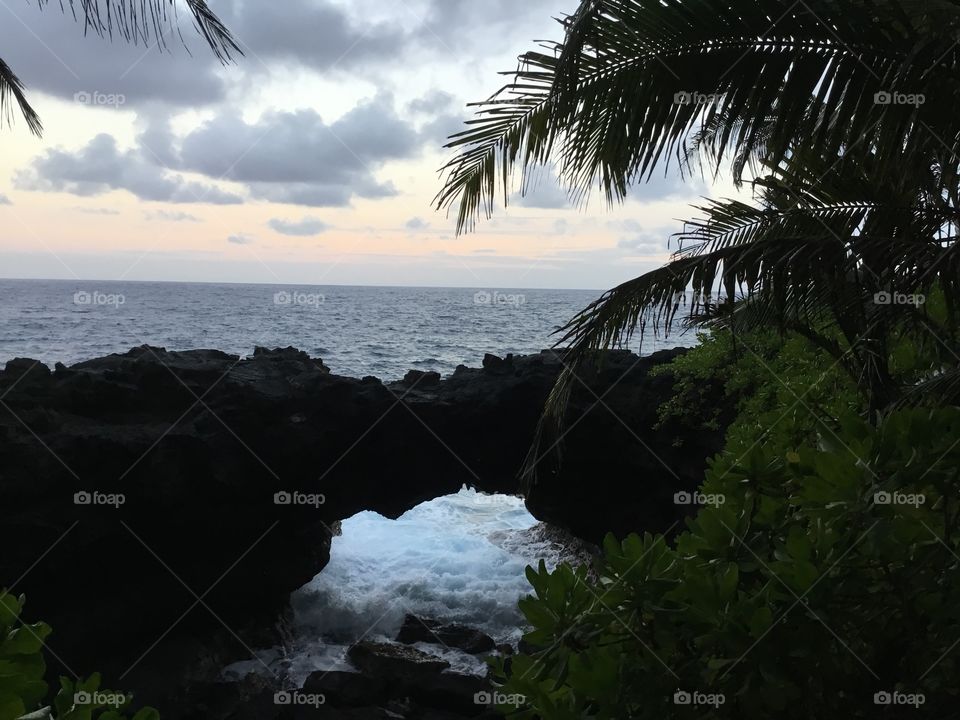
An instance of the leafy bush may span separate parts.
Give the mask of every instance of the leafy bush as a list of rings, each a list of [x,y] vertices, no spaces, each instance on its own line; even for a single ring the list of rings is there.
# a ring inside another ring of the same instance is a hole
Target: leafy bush
[[[728,449],[734,452],[761,441],[786,447],[814,439],[824,416],[835,417],[864,405],[856,386],[832,357],[801,336],[789,335],[785,337],[773,330],[752,332],[736,338],[725,332],[699,335],[700,344],[669,364],[652,369],[652,374],[671,374],[675,379],[674,396],[659,407],[660,425],[672,424],[688,430],[717,429],[721,423],[722,409],[733,406],[735,413],[727,429]]]
[[[907,710],[912,716],[957,717],[960,678],[960,539],[957,534],[960,408],[898,410],[874,427],[851,413],[839,423],[837,437],[826,431],[819,445],[803,445],[786,452],[761,443],[740,460],[731,454],[712,461],[702,491],[718,501],[701,509],[676,539],[633,535],[620,542],[608,536],[595,581],[585,569],[527,570],[534,593],[519,604],[533,629],[524,639],[539,650],[494,665],[505,695],[523,695],[528,703],[516,716],[549,720],[647,718],[732,718],[895,717]]]
[[[99,673],[75,683],[67,678],[60,678],[60,689],[53,699],[52,706],[42,706],[48,694],[48,686],[45,680],[46,664],[42,653],[44,642],[53,630],[44,623],[26,624],[20,620],[25,600],[23,596],[17,598],[4,591],[0,591],[0,720],[126,720],[124,712],[130,705],[132,697],[117,692],[101,689]],[[133,720],[159,720],[159,714],[151,708],[143,708],[133,716]]]

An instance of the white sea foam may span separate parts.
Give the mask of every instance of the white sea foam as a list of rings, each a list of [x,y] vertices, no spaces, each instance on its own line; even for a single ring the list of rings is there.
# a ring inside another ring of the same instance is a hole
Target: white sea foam
[[[464,488],[458,493],[425,502],[393,521],[373,512],[362,512],[342,522],[342,535],[333,539],[330,561],[323,571],[291,597],[294,612],[293,637],[284,658],[275,649],[260,656],[264,663],[298,681],[314,670],[349,669],[345,650],[358,639],[390,640],[395,637],[406,613],[465,624],[485,632],[499,642],[516,642],[523,631],[523,618],[517,607],[518,598],[530,592],[524,569],[542,559],[552,568],[560,560],[564,548],[537,535],[537,522],[518,497],[487,495]],[[429,651],[443,656],[460,672],[483,673],[483,659],[431,645]],[[230,667],[233,676],[258,669],[260,661]]]

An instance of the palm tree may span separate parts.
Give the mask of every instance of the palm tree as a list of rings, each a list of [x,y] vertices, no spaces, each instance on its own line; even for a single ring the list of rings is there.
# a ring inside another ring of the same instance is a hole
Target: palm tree
[[[960,205],[960,122],[950,110],[960,97],[960,1],[951,0],[583,0],[574,14],[561,20],[566,38],[523,55],[510,83],[480,106],[476,118],[447,145],[459,152],[445,167],[446,181],[436,200],[438,208],[456,211],[458,232],[472,230],[481,215],[491,216],[499,191],[508,199],[514,170],[520,169],[524,191],[532,169],[554,162],[574,201],[581,202],[598,186],[610,205],[624,200],[632,184],[648,180],[657,167],[716,174],[729,167],[736,185],[755,187],[755,202],[709,201],[676,237],[680,246],[666,265],[609,291],[565,325],[558,345],[568,346],[567,366],[550,400],[552,410],[562,407],[578,369],[601,349],[623,344],[648,323],[668,329],[679,311],[678,294],[693,289],[686,321],[743,329],[770,322],[805,335],[829,352],[865,387],[871,410],[879,410],[899,396],[887,363],[891,333],[913,332],[933,343],[946,364],[957,366],[957,302],[960,298],[960,251],[955,241]],[[948,309],[939,320],[924,308],[885,300],[934,290]],[[939,391],[960,394],[960,376],[956,372],[929,377]]]
[[[149,44],[154,41],[161,47],[165,47],[167,30],[176,31],[178,0],[80,0],[79,4],[85,31],[91,30],[99,35],[112,38],[116,35],[129,42]],[[185,0],[196,28],[221,62],[228,62],[234,54],[243,55],[241,50],[227,28],[208,6],[205,0]],[[0,119],[10,125],[14,117],[14,104],[18,107],[31,131],[39,137],[42,133],[42,124],[38,115],[28,102],[23,84],[11,68],[0,58]],[[77,14],[74,0],[69,0],[69,7],[75,18]],[[44,9],[51,0],[38,0],[39,8]],[[60,1],[61,10],[65,9]]]

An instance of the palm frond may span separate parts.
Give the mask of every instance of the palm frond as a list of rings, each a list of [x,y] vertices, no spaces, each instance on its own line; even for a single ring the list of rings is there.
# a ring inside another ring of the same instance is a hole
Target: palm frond
[[[472,228],[481,210],[489,217],[492,213],[498,177],[509,197],[513,171],[519,160],[525,168],[544,162],[548,156],[554,139],[548,120],[551,113],[549,91],[555,58],[541,53],[529,53],[522,58],[514,81],[486,101],[473,105],[480,107],[477,118],[466,122],[468,129],[451,137],[448,148],[462,148],[462,152],[440,170],[447,175],[447,182],[434,200],[438,208],[458,207],[458,228]],[[527,186],[525,177],[521,185]]]
[[[179,0],[69,0],[69,7],[75,17],[82,17],[85,29],[110,38],[117,37],[134,44],[156,44],[162,48],[167,46],[169,37],[175,34],[181,38],[177,21]],[[197,30],[221,62],[229,62],[234,55],[243,55],[242,50],[230,32],[204,0],[184,0]],[[47,6],[51,0],[39,0],[40,8]],[[63,8],[62,0],[58,4]]]
[[[960,67],[960,5],[946,2],[924,4],[909,0],[811,0],[798,4],[788,0],[713,2],[709,0],[585,0],[565,25],[567,34],[537,78],[538,105],[545,108],[535,124],[515,125],[496,136],[497,152],[516,161],[527,143],[555,154],[558,167],[573,196],[582,199],[599,183],[609,203],[624,199],[631,184],[649,179],[657,164],[687,157],[689,139],[699,128],[707,128],[698,146],[717,167],[731,151],[741,160],[753,153],[775,167],[802,148],[814,148],[823,156],[853,161],[876,155],[878,170],[897,175],[927,167],[935,156],[947,175],[958,178],[960,138],[934,99],[945,94]],[[461,164],[450,162],[461,171],[449,175],[437,201],[440,208],[461,201],[458,231],[471,230],[482,207],[489,215],[499,186],[509,196],[509,178],[502,167],[490,161]],[[883,93],[903,93],[927,97],[927,103],[912,105],[883,101]],[[524,155],[521,168],[544,160],[542,152]],[[511,112],[500,106],[481,110],[481,115]],[[520,73],[514,89],[523,90],[526,81]],[[513,110],[520,110],[527,99],[520,95]]]
[[[14,116],[14,103],[18,107],[32,133],[39,137],[42,133],[42,124],[39,117],[26,98],[23,84],[7,64],[0,58],[0,118],[8,126],[12,125]]]
[[[68,7],[60,0],[59,7],[63,11],[69,8],[75,19],[82,18],[85,30],[112,39],[116,36],[128,42],[149,45],[155,42],[161,49],[167,47],[168,37],[175,33],[183,41],[177,21],[178,0],[68,0]],[[228,29],[204,0],[185,0],[197,30],[220,61],[226,63],[232,60],[234,55],[243,55],[243,51]],[[42,135],[42,125],[37,114],[26,99],[24,86],[7,64],[0,59],[0,114],[8,126],[13,122],[12,108],[15,101],[33,135]],[[38,0],[38,6],[43,10],[51,0]]]

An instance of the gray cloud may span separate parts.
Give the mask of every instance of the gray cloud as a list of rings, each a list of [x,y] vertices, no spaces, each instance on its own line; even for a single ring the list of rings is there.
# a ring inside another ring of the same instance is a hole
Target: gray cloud
[[[378,181],[375,174],[387,161],[412,158],[420,152],[421,137],[412,126],[397,115],[390,96],[381,95],[356,107],[328,126],[314,110],[268,113],[255,123],[247,124],[234,111],[225,111],[182,139],[176,168],[248,184],[253,197],[274,202],[320,207],[340,207],[348,205],[353,197],[376,199],[397,195],[397,191],[391,184]]]
[[[181,107],[196,106],[219,101],[225,96],[224,72],[201,38],[193,33],[184,16],[183,36],[194,56],[183,47],[178,38],[171,39],[166,53],[156,47],[128,44],[120,39],[101,38],[91,31],[85,38],[83,21],[75,22],[70,13],[62,14],[57,3],[52,3],[41,13],[35,3],[9,3],[0,8],[0,23],[7,31],[3,39],[3,57],[32,91],[42,91],[69,100],[81,93],[124,96],[125,107],[155,101]]]
[[[34,3],[4,4],[0,11],[0,25],[13,31],[4,34],[3,56],[29,88],[71,100],[79,93],[100,93],[124,96],[124,107],[138,107],[152,103],[188,107],[215,104],[225,100],[229,85],[274,70],[276,62],[325,72],[347,70],[371,63],[389,63],[418,38],[390,25],[363,25],[350,21],[344,9],[327,0],[285,0],[282,8],[256,0],[217,2],[215,8],[234,34],[246,53],[232,64],[221,66],[191,25],[188,11],[181,12],[181,38],[174,33],[167,38],[166,48],[129,44],[120,38],[100,38],[94,32],[84,33],[83,21],[75,22],[69,10],[63,15],[54,1],[42,13]]]
[[[306,217],[299,221],[292,221],[280,219],[271,219],[267,224],[278,233],[290,236],[312,236],[320,234],[331,228],[328,224],[316,218]]]
[[[1,193],[0,194],[0,205],[11,205],[13,204],[11,200],[5,195]]]
[[[120,151],[113,136],[101,133],[75,154],[59,149],[51,149],[33,161],[29,167],[16,173],[14,183],[16,187],[27,190],[64,192],[86,197],[100,195],[113,190],[126,190],[142,200],[178,203],[236,204],[244,201],[240,196],[226,192],[214,186],[187,180],[178,174],[168,173],[147,161],[138,151]]]
[[[434,115],[441,112],[450,111],[456,108],[457,104],[456,98],[449,93],[442,90],[434,89],[423,96],[410,102],[407,107],[408,111],[428,115]]]
[[[557,15],[565,5],[571,10],[575,9],[577,3],[573,0],[565,2],[554,0],[486,0],[481,3],[474,0],[433,0],[418,34],[425,44],[439,45],[448,52],[473,48],[481,45],[486,50],[513,47],[518,40],[525,43],[522,47],[533,44],[528,37],[518,38],[518,26],[531,19],[537,21]],[[560,38],[563,31],[557,23],[553,36]],[[470,28],[471,32],[464,32],[464,28]]]
[[[405,224],[405,228],[416,231],[419,230],[423,230],[429,227],[430,223],[419,217],[415,217],[408,220]]]
[[[535,175],[531,177],[525,192],[516,192],[511,199],[511,203],[519,207],[543,209],[563,209],[572,207],[567,191],[562,187],[556,174],[552,169],[546,168],[535,171]]]
[[[613,228],[625,233],[617,243],[617,248],[623,250],[632,255],[647,255],[663,253],[668,251],[668,242],[671,235],[674,231],[668,228],[660,228],[646,229],[640,222],[633,220],[625,220],[621,221],[613,221],[607,224]]]
[[[247,245],[253,243],[253,238],[250,237],[244,234],[236,234],[228,237],[227,240],[228,243],[238,245]]]
[[[240,4],[235,3],[224,7],[221,15],[247,53],[248,64],[258,64],[262,61],[277,59],[304,65],[323,71],[349,68],[374,62],[391,62],[410,39],[392,24],[361,25],[350,20],[341,8],[330,2],[311,0],[284,0],[282,10],[274,4],[255,0],[247,0]]]

